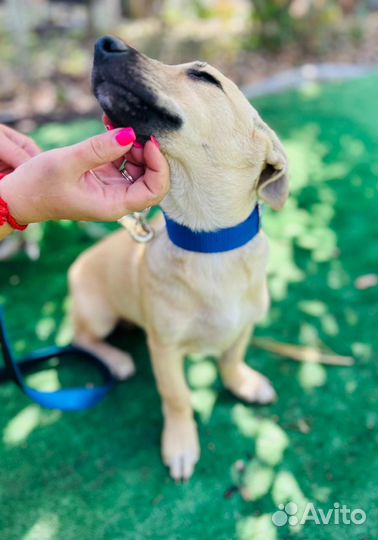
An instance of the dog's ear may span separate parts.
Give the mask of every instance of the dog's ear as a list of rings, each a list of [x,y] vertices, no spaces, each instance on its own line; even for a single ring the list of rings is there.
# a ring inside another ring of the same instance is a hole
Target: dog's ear
[[[256,186],[257,192],[257,196],[265,202],[275,210],[279,210],[283,207],[288,197],[289,192],[288,179],[288,166],[286,154],[280,141],[274,131],[267,126],[260,118],[256,126],[255,136],[261,139],[260,143],[264,144],[266,151],[265,162]]]

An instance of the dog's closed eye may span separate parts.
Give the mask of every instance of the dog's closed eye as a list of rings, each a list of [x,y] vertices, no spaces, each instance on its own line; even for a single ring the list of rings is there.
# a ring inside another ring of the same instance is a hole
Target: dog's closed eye
[[[187,73],[188,77],[194,80],[198,80],[203,82],[212,84],[223,90],[223,88],[221,82],[208,72],[192,68],[187,71]]]

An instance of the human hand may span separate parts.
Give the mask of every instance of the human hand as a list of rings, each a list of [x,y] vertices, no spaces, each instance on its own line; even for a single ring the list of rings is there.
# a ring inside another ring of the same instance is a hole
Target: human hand
[[[0,181],[0,195],[8,204],[10,212],[19,224],[25,224],[53,219],[64,219],[90,221],[114,221],[127,214],[157,204],[167,193],[169,185],[169,169],[167,161],[161,153],[155,139],[148,141],[144,147],[137,143],[134,148],[135,134],[131,128],[113,130],[75,145],[46,152],[36,156]],[[135,183],[129,183],[118,171],[119,164],[125,154],[130,161],[125,168],[133,178]]]
[[[41,150],[32,139],[7,126],[0,124],[0,174],[8,174],[16,168],[41,152]]]

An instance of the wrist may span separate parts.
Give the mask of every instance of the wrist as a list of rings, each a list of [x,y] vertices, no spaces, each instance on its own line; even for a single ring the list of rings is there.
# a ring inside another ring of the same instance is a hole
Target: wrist
[[[19,192],[19,187],[15,177],[15,172],[14,172],[0,179],[0,197],[6,204],[12,221],[21,226],[26,227],[30,222],[27,218],[26,214],[23,210],[23,199]]]

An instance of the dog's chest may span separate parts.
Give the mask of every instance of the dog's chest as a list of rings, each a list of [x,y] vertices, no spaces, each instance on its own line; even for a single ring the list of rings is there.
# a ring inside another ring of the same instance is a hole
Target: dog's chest
[[[243,328],[258,318],[259,306],[255,305],[247,291],[245,295],[235,295],[231,296],[227,294],[221,297],[213,297],[211,301],[197,305],[189,324],[186,337],[186,341],[192,351],[207,354],[218,354],[222,352],[226,349],[236,340]]]
[[[259,240],[254,246],[239,253],[222,254],[218,256],[183,256],[179,259],[164,262],[160,259],[162,266],[155,264],[153,268],[166,276],[159,284],[160,293],[158,301],[152,314],[154,327],[164,342],[174,341],[189,352],[198,352],[204,354],[219,354],[232,345],[246,326],[261,319],[265,314],[267,307],[266,274],[267,246],[264,238]]]

